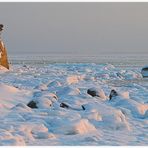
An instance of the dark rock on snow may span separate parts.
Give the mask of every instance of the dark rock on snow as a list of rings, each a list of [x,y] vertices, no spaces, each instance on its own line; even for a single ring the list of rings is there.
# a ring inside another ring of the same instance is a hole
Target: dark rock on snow
[[[84,111],[85,109],[85,107],[83,105],[81,106]]]
[[[38,108],[37,105],[37,103],[36,102],[32,100],[33,101],[30,101],[27,105],[28,107],[33,108]]]
[[[98,92],[92,89],[88,89],[87,92],[87,93],[93,97],[98,96],[99,98],[98,93]]]
[[[111,91],[109,97],[110,101],[112,98],[113,97],[118,96],[118,94],[114,89],[112,90]]]
[[[69,106],[67,104],[63,103],[62,104],[61,102],[60,107],[65,108],[69,108]]]

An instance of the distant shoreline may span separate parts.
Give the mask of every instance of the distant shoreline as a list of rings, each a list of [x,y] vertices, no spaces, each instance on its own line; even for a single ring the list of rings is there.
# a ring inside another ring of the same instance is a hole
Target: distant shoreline
[[[143,66],[148,65],[147,58],[148,60],[148,55],[146,54],[125,54],[120,54],[122,55],[117,54],[107,55],[108,54],[90,55],[84,55],[78,54],[80,55],[74,54],[52,54],[43,54],[45,53],[40,54],[36,53],[35,54],[31,54],[25,53],[27,54],[9,54],[9,62],[13,64],[43,64],[62,63],[92,63],[101,64],[108,63],[112,64],[116,66],[134,66],[139,67]]]
[[[56,51],[44,52],[45,51],[41,52],[37,51],[39,52],[22,52],[24,51],[18,52],[12,52],[8,50],[10,56],[11,55],[35,55],[33,54],[38,55],[46,55],[44,56],[49,55],[47,56],[52,55],[68,55],[81,56],[79,55],[84,56],[92,56],[105,55],[109,56],[110,55],[131,55],[129,56],[136,55],[143,55],[148,56],[148,52],[143,52],[139,51],[135,52],[114,52],[116,51],[112,52],[90,52],[84,53],[80,51],[79,53],[78,51],[72,52],[54,52]]]

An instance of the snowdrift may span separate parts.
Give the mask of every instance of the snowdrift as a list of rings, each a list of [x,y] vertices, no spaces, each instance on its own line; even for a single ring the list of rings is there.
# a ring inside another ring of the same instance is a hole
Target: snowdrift
[[[14,65],[13,69],[9,71],[2,70],[0,74],[0,114],[1,112],[0,121],[1,122],[0,129],[0,146],[6,146],[45,145],[116,145],[147,145],[147,136],[148,131],[147,127],[148,111],[147,90],[148,86],[146,80],[143,79],[139,69],[129,68],[120,68],[110,64],[64,64],[29,65],[23,66],[19,64]],[[117,93],[110,93],[114,91]]]

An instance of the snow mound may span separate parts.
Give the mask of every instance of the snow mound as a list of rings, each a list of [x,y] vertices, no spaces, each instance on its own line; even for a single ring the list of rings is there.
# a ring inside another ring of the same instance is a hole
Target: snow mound
[[[81,76],[73,75],[72,76],[68,76],[67,79],[67,81],[68,85],[77,83],[81,80],[82,80]]]
[[[96,129],[87,119],[83,119],[81,120],[77,123],[74,125],[73,129],[74,133],[81,134],[83,134],[91,132],[96,130]]]
[[[148,118],[148,109],[145,113],[144,118]]]
[[[48,88],[46,84],[42,84],[34,88],[37,89],[38,89],[42,91],[48,90]]]
[[[140,114],[146,116],[148,109],[148,105],[146,104],[141,104],[137,106],[138,109]]]
[[[126,99],[118,97],[117,97],[115,101],[114,107],[115,105],[115,107],[119,107],[119,106],[123,108],[128,109],[134,117],[140,117],[140,118],[144,116],[145,113],[148,109],[148,105],[146,104],[139,103],[136,101],[132,99]]]
[[[22,136],[16,135],[12,135],[11,133],[7,132],[3,132],[1,133],[0,134],[0,145],[3,146],[19,146],[17,145],[21,146],[25,146],[26,145],[24,140]]]
[[[10,71],[8,69],[0,65],[0,73],[4,73]]]
[[[116,97],[118,96],[125,99],[129,99],[130,98],[129,93],[128,91],[121,90],[117,90],[113,88],[112,90],[116,90],[114,91],[118,94],[112,97],[115,99],[115,98],[118,99]]]
[[[55,139],[56,137],[54,134],[46,132],[37,132],[39,133],[34,133],[34,137],[37,139]]]
[[[37,104],[38,108],[42,108],[45,109],[46,108],[47,109],[51,107],[52,105],[52,101],[47,98],[42,98],[37,100],[38,103]]]
[[[83,134],[84,134],[96,131],[96,129],[93,124],[92,124],[86,119],[80,119],[82,120],[75,121],[68,125],[63,126],[61,127],[63,132],[67,135]]]
[[[127,99],[131,98],[129,96],[129,92],[127,91],[123,91],[125,92],[120,92],[119,95],[120,96],[126,99]]]
[[[57,99],[57,98],[56,94],[52,93],[49,93],[45,95],[50,98],[54,98]]]
[[[104,92],[103,89],[99,88],[97,88],[93,87],[93,88],[88,89],[88,91],[92,92],[96,95],[92,95],[95,96],[102,98],[100,99],[106,100],[107,98],[107,97]],[[90,94],[91,94],[91,93],[90,92]]]
[[[75,96],[80,94],[80,90],[77,88],[73,88],[69,86],[65,87],[64,87],[58,91],[57,92],[57,96],[61,96],[70,95]]]
[[[46,128],[44,124],[36,122],[31,122],[33,123],[27,123],[29,124],[25,123],[27,124],[24,123],[18,127],[19,132],[17,133],[24,136],[25,141],[30,141],[30,140],[34,141],[36,139],[45,139],[50,138],[55,136],[49,133],[48,134],[48,130],[47,126]]]
[[[26,100],[21,99],[25,97],[23,96],[27,96],[27,93],[30,91],[20,90],[18,88],[4,84],[0,84],[0,100],[1,98],[0,106],[3,108],[0,108],[0,109],[4,110],[5,109],[9,109],[13,107],[17,104],[19,103],[17,102],[23,102],[24,100],[24,102],[29,98],[26,98]]]
[[[32,112],[32,111],[27,105],[23,103],[20,103],[16,105],[12,108],[13,111],[22,112]]]
[[[109,114],[107,115],[108,114],[102,115],[102,118],[103,124],[109,128],[114,129],[112,130],[117,130],[126,129],[130,131],[131,129],[129,124],[124,114],[119,110],[115,110],[111,113],[107,113]]]
[[[91,109],[93,110],[86,112],[83,116],[83,118],[87,118],[89,120],[102,121],[102,117],[99,112],[95,109]]]
[[[38,98],[44,95],[43,94],[41,91],[36,91],[34,92],[33,93],[33,98]]]
[[[3,84],[0,84],[0,89],[1,87],[0,92],[4,94],[7,93],[5,94],[10,93],[15,93],[19,92],[19,89],[15,88],[15,87]]]
[[[103,68],[109,70],[115,69],[115,66],[111,64],[108,64]]]
[[[48,88],[59,87],[63,85],[58,81],[54,81],[50,82],[47,86]]]
[[[114,130],[131,130],[130,126],[125,115],[123,114],[121,110],[116,109],[110,106],[107,106],[101,102],[96,103],[86,104],[83,106],[86,108],[86,112],[87,110],[85,117],[89,111],[89,114],[95,112],[97,112],[98,116],[97,115],[98,119],[99,122],[94,122],[95,126],[99,126],[99,128],[101,124],[104,128],[108,128]],[[90,118],[89,116],[88,114],[88,118]]]
[[[120,71],[119,73],[123,78],[127,80],[138,79],[142,78],[142,77],[141,73],[129,70],[126,71],[124,70]]]
[[[53,93],[46,93],[46,94],[41,97],[44,98],[49,98],[47,99],[51,100],[52,103],[55,103],[58,99],[57,95]]]
[[[148,114],[147,87],[148,89],[147,79],[142,79],[138,67],[135,65],[131,67],[120,64],[116,67],[110,64],[100,64],[88,63],[76,64],[53,63],[35,64],[31,62],[29,65],[22,67],[25,63],[21,64],[14,64],[13,70],[5,73],[0,73],[0,114],[1,112],[0,121],[0,145],[4,146],[11,145],[9,146],[38,145],[100,145],[147,145],[147,136],[148,130],[147,125]]]
[[[29,106],[31,108],[37,108],[44,109],[48,109],[52,106],[52,102],[49,98],[41,97],[42,98],[37,98],[33,100],[32,100],[26,105]]]

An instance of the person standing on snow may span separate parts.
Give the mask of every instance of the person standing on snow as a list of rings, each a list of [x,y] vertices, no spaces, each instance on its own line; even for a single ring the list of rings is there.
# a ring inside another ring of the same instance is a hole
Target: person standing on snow
[[[9,65],[7,57],[7,51],[3,42],[1,38],[1,34],[3,30],[3,26],[4,28],[3,24],[0,24],[0,65],[1,65],[6,68],[9,69]]]

